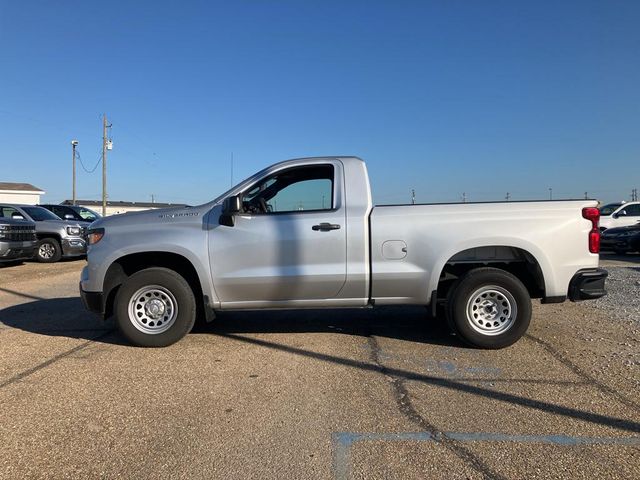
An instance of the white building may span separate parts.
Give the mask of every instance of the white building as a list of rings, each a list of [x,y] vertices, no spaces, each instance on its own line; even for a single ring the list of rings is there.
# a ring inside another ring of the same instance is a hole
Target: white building
[[[0,182],[0,202],[7,203],[30,204],[32,205],[40,203],[40,197],[46,192],[30,184],[26,183]]]
[[[136,202],[114,201],[107,201],[106,210],[106,216],[110,215],[153,209],[184,206],[186,204],[156,203],[158,202]],[[102,201],[96,200],[76,200],[76,205],[93,210],[102,215]],[[72,200],[66,200],[61,204],[66,205],[72,205]]]

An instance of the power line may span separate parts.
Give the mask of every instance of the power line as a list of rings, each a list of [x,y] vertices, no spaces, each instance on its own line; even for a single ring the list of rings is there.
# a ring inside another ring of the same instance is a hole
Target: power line
[[[92,169],[87,169],[81,157],[79,150],[76,147],[76,153],[75,151],[76,156],[79,161],[82,168],[85,172],[90,174],[94,172],[96,172],[95,171],[99,165],[102,159],[100,157],[97,162]]]

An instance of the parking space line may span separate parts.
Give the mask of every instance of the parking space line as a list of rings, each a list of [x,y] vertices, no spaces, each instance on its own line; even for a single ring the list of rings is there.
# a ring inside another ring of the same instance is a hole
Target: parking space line
[[[439,443],[446,439],[458,442],[502,442],[547,444],[561,447],[611,445],[626,446],[640,446],[640,436],[602,437],[575,436],[562,434],[552,435],[525,435],[479,432],[435,432],[364,433],[350,432],[337,432],[332,435],[334,447],[334,472],[336,480],[344,480],[348,478],[351,466],[350,461],[351,448],[354,443],[369,441],[396,442],[430,442]]]

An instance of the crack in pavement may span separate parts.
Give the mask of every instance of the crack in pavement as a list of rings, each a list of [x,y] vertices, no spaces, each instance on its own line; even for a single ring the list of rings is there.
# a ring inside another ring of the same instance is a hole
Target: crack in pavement
[[[640,405],[625,396],[612,388],[607,386],[591,376],[560,353],[546,341],[527,333],[524,338],[526,338],[542,347],[552,356],[572,371],[576,375],[580,377],[588,384],[595,387],[603,393],[611,396],[627,407],[640,413]]]
[[[106,337],[115,331],[115,328],[82,343],[75,347],[52,357],[45,361],[31,368],[17,374],[1,383],[0,384],[0,389],[19,381],[47,367],[60,360],[86,348],[93,343]]]
[[[454,440],[448,437],[446,433],[438,429],[435,425],[431,423],[414,408],[411,402],[410,396],[405,384],[405,379],[396,376],[379,361],[380,347],[377,340],[372,334],[367,337],[370,350],[370,359],[378,368],[381,373],[390,379],[393,387],[394,395],[399,411],[410,421],[416,425],[423,431],[428,432],[434,439],[438,443],[442,445],[475,470],[482,474],[486,478],[501,480],[506,480],[506,478],[493,470],[477,456]]]

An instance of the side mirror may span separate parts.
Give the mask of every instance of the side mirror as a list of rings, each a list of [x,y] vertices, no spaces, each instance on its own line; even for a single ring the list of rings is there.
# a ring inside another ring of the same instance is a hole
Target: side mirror
[[[234,216],[241,211],[242,202],[240,196],[236,195],[227,198],[224,200],[222,208],[222,213],[219,219],[219,223],[222,225],[232,227],[235,225],[235,220]]]
[[[74,220],[74,216],[70,214],[65,214],[64,217],[64,219],[70,220]]]
[[[615,214],[615,218],[617,218],[621,216],[626,216],[627,214],[626,210],[622,210],[620,211]]]
[[[16,212],[14,212],[13,214],[12,212],[11,218],[14,219],[20,220],[24,220],[24,216]]]
[[[223,214],[232,214],[230,215],[236,214],[241,211],[241,201],[240,196],[236,195],[237,196],[232,196],[225,199],[223,203]]]

